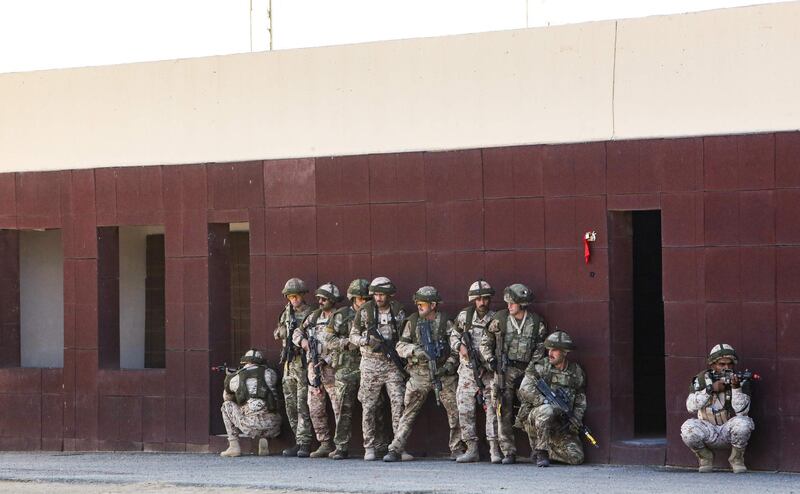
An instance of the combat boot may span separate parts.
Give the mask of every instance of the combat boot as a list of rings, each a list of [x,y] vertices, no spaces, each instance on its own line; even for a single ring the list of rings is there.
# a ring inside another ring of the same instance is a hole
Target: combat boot
[[[547,450],[535,450],[535,455],[536,463],[537,467],[549,467],[550,465],[549,454]]]
[[[491,463],[496,464],[500,464],[502,461],[502,454],[497,440],[489,440],[490,447],[490,451]]]
[[[331,455],[329,455],[331,459],[338,460],[346,459],[350,456],[349,455],[347,450],[340,449],[338,448],[334,451],[333,451]]]
[[[321,442],[319,448],[310,454],[310,458],[320,458],[328,456],[329,453],[333,452],[335,448],[330,440]]]
[[[466,450],[463,447],[459,446],[458,448],[452,451],[451,452],[450,459],[455,461],[456,460],[465,453]]]
[[[516,454],[511,453],[507,455],[502,459],[501,463],[504,464],[515,464],[516,462]]]
[[[220,453],[220,456],[225,457],[237,457],[241,456],[241,451],[239,441],[237,437],[233,439],[229,439],[229,444],[228,448],[224,451]]]
[[[377,458],[375,448],[365,448],[364,461],[375,461]]]
[[[401,457],[401,461],[405,462],[407,461],[411,461],[415,460],[415,457],[409,453],[405,451],[404,451],[400,453]]]
[[[296,457],[298,453],[299,446],[295,445],[288,448],[287,448],[282,451],[282,456],[289,457]]]
[[[697,458],[699,463],[698,472],[703,473],[709,473],[713,471],[713,464],[714,456],[712,451],[709,448],[705,447],[698,450],[693,450]]]
[[[467,450],[462,454],[456,458],[456,463],[464,463],[475,462],[479,461],[478,445],[477,440],[466,441],[467,446]]]
[[[402,457],[401,454],[395,451],[390,449],[387,454],[383,457],[383,461],[386,462],[397,462],[402,461]]]
[[[269,454],[269,448],[268,439],[263,437],[258,439],[258,456],[268,456]]]
[[[302,445],[298,445],[297,450],[296,456],[302,458],[306,458],[310,456],[310,447],[307,443]]]
[[[747,471],[746,466],[744,462],[744,455],[745,449],[743,448],[732,447],[730,455],[728,459],[729,463],[732,467],[733,473],[743,473]]]

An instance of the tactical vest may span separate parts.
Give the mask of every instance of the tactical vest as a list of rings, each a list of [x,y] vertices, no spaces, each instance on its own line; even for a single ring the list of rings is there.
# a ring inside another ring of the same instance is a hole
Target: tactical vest
[[[390,323],[392,327],[392,341],[396,343],[399,339],[401,330],[397,317],[403,309],[402,305],[398,302],[394,300],[389,301],[390,315]],[[363,305],[359,311],[359,313],[366,313],[366,326],[361,330],[362,336],[366,336],[367,332],[366,328],[372,327],[375,323],[375,302],[372,299]],[[382,350],[372,350],[373,353],[382,353]]]
[[[264,400],[269,411],[276,411],[278,402],[266,382],[264,375],[267,368],[264,366],[257,366],[253,368],[245,368],[241,369],[234,374],[226,376],[224,385],[226,390],[230,391],[230,382],[235,376],[239,376],[239,384],[237,388],[234,392],[235,400],[238,405],[242,405],[252,398]],[[251,396],[246,384],[248,379],[253,379],[257,379],[257,385],[256,394]]]
[[[444,312],[438,312],[438,324],[431,324],[433,340],[441,342],[441,352],[437,361],[437,365],[443,365],[447,360],[450,354],[449,337],[447,329],[448,317]],[[420,322],[418,312],[416,312],[407,319],[407,323],[414,329],[414,341],[408,342],[411,343],[421,344],[421,330],[418,324]],[[413,357],[410,361],[415,364]]]
[[[331,316],[325,331],[338,338],[349,338],[349,328],[351,323],[355,317],[356,311],[350,306],[346,306],[336,310]],[[347,367],[358,367],[358,362],[360,358],[359,349],[339,350],[332,351],[333,357],[332,362],[332,366],[336,369]],[[343,333],[338,333],[335,324],[336,318],[341,316],[341,327],[345,329]]]
[[[295,310],[295,316],[298,328],[302,325],[303,321],[308,317],[311,311],[311,308],[307,303],[304,310],[300,311]],[[279,317],[278,324],[286,330],[289,318],[289,312],[285,307]],[[302,367],[300,364],[301,358],[301,350],[295,346],[294,355],[292,362],[294,365]],[[284,348],[286,344],[286,339],[282,338],[281,340],[282,344],[282,348]],[[289,334],[289,341],[293,337]]]
[[[737,415],[732,405],[732,390],[730,386],[726,386],[725,391],[725,399],[723,409],[717,412],[709,411],[710,405],[704,407],[699,412],[703,419],[709,422],[719,425],[726,422],[731,418]],[[707,377],[712,371],[710,368],[697,374],[690,385],[689,393],[693,393],[699,391],[706,390],[712,383]],[[747,381],[741,384],[741,389],[744,394],[750,395],[750,383]],[[712,396],[711,400],[714,400],[716,393],[710,390],[709,395]]]
[[[548,362],[540,364],[536,364],[534,368],[537,374],[543,378],[553,391],[557,393],[560,388],[568,399],[570,408],[574,407],[575,393],[585,385],[581,377],[576,362],[569,362],[566,368],[562,371],[558,370]],[[544,400],[539,393],[542,404]]]
[[[492,319],[497,321],[499,330],[503,336],[504,346],[503,351],[509,360],[524,362],[529,362],[533,356],[536,349],[543,342],[538,339],[538,332],[542,319],[539,315],[531,311],[527,311],[527,320],[522,334],[517,334],[517,331],[508,331],[508,319],[511,317],[507,309],[503,309],[496,312]]]

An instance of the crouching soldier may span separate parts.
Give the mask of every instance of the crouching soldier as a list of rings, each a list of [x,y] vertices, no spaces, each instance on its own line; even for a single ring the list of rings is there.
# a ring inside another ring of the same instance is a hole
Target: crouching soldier
[[[268,439],[280,435],[282,418],[279,412],[277,383],[278,377],[275,371],[267,367],[260,351],[251,348],[239,361],[243,367],[234,373],[227,375],[224,383],[223,404],[221,408],[224,424],[226,428],[229,446],[221,455],[225,457],[239,457],[241,452],[238,436],[242,434],[258,440],[258,456],[268,456]]]
[[[404,400],[404,409],[393,440],[383,460],[387,462],[401,461],[413,424],[431,390],[435,392],[437,405],[444,405],[447,414],[449,427],[449,444],[452,460],[464,453],[465,448],[461,440],[456,399],[458,354],[450,347],[449,338],[453,326],[445,314],[437,310],[441,299],[436,288],[429,286],[423,286],[413,295],[418,312],[410,316],[403,326],[402,334],[397,345],[397,353],[408,360],[409,379],[406,385]],[[413,459],[406,452],[406,459]]]
[[[549,402],[537,388],[537,382],[540,377],[553,392],[561,397],[579,423],[583,420],[587,405],[585,392],[586,376],[580,365],[567,359],[567,354],[575,348],[567,332],[557,331],[546,337],[544,345],[548,352],[547,360],[532,361],[527,369],[519,390],[519,396],[523,404],[520,410],[520,420],[529,438],[538,467],[548,467],[551,460],[574,465],[581,464],[584,460],[584,453],[578,429],[570,423],[562,410]]]
[[[699,373],[692,381],[686,403],[687,410],[691,413],[696,413],[698,417],[687,420],[681,427],[681,437],[684,442],[698,457],[700,473],[712,472],[714,456],[712,450],[731,446],[731,453],[728,459],[734,473],[742,473],[747,471],[744,461],[744,453],[751,434],[755,427],[753,421],[748,415],[750,407],[750,379],[742,379],[733,371],[738,359],[733,347],[723,343],[713,347],[707,359],[710,368]]]

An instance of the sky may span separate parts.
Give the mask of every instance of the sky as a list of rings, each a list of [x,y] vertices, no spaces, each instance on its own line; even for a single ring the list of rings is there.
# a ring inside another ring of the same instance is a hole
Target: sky
[[[272,32],[270,37],[269,0],[0,0],[0,73],[161,60],[249,52],[490,31],[687,12],[774,2],[762,0],[354,0],[272,0]]]

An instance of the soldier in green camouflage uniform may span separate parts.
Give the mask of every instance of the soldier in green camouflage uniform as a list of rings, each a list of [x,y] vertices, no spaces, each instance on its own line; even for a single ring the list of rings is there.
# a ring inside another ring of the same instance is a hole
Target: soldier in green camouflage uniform
[[[543,342],[547,334],[546,325],[541,316],[527,309],[533,298],[533,293],[523,284],[512,284],[504,290],[504,299],[508,308],[496,312],[481,340],[481,353],[496,372],[493,382],[492,401],[499,418],[499,431],[500,445],[504,456],[502,464],[512,464],[516,462],[516,450],[513,427],[513,406],[516,389],[523,377],[526,369],[531,361],[543,358],[544,354]],[[500,374],[504,374],[505,379],[500,379]],[[497,344],[498,340],[502,340],[502,345]]]
[[[239,434],[244,434],[258,440],[258,456],[268,456],[268,439],[276,437],[280,434],[282,418],[278,410],[279,398],[277,387],[278,376],[276,372],[267,366],[260,351],[251,348],[240,360],[242,368],[226,376],[221,410],[228,437],[229,447],[220,454],[224,457],[237,457],[241,455],[239,440]]]
[[[414,296],[417,312],[409,317],[404,324],[402,334],[397,345],[397,352],[402,357],[408,359],[407,367],[410,377],[406,385],[404,400],[404,410],[388,452],[382,460],[389,462],[400,461],[411,432],[412,426],[430,392],[440,386],[440,390],[437,397],[446,410],[449,427],[449,446],[453,460],[465,451],[460,435],[456,397],[457,378],[456,371],[458,360],[457,353],[450,347],[449,338],[453,325],[439,308],[441,300],[437,290],[431,286],[424,286],[417,290]],[[423,343],[423,331],[429,332],[430,340],[437,349],[426,349]],[[431,362],[435,362],[436,372],[432,374]],[[409,454],[406,459],[412,459]]]
[[[369,299],[368,289],[369,281],[365,279],[357,279],[352,281],[347,290],[347,296],[350,301],[351,305],[337,309],[329,320],[322,337],[326,349],[329,353],[331,366],[335,371],[335,404],[336,426],[334,438],[335,450],[328,456],[337,460],[347,458],[351,433],[352,415],[359,387],[360,375],[359,367],[361,358],[358,346],[351,343],[349,338],[351,326],[356,313]]]
[[[330,400],[337,422],[339,407],[335,389],[335,371],[331,363],[331,358],[324,344],[323,336],[333,314],[335,305],[341,299],[339,290],[337,286],[330,282],[320,286],[315,293],[319,307],[308,315],[300,326],[293,333],[293,343],[301,347],[305,353],[308,366],[308,407],[311,420],[320,447],[309,455],[313,458],[326,457],[334,451],[331,431],[329,425],[326,395]],[[314,364],[311,350],[312,346],[317,353],[318,364]]]
[[[282,342],[283,347],[282,351],[283,379],[282,383],[286,412],[296,441],[295,445],[282,451],[284,456],[308,457],[310,453],[310,445],[312,438],[310,416],[307,401],[308,388],[307,377],[307,371],[302,362],[301,349],[291,341],[292,334],[288,334],[288,342],[287,337],[288,329],[294,324],[299,325],[312,310],[304,301],[304,296],[308,291],[304,282],[297,278],[292,278],[286,282],[282,292],[288,300],[287,306],[280,316],[278,326],[274,332],[274,338]],[[288,349],[292,358],[283,361]]]
[[[451,345],[459,354],[458,381],[457,398],[462,439],[467,444],[467,451],[455,460],[461,463],[478,461],[478,437],[476,431],[476,397],[480,396],[484,401],[484,409],[487,411],[485,433],[490,446],[491,462],[500,463],[502,459],[497,438],[497,415],[490,406],[493,372],[480,353],[480,341],[485,330],[495,312],[489,308],[495,291],[486,281],[478,280],[471,285],[468,292],[468,301],[472,304],[461,311],[456,318],[454,329],[451,335]],[[475,376],[475,369],[470,359],[464,333],[469,332],[470,339],[484,391],[480,388]]]
[[[547,337],[544,344],[548,351],[548,360],[532,361],[527,370],[519,390],[519,396],[523,403],[518,420],[522,423],[534,448],[533,454],[539,467],[548,467],[551,460],[574,465],[581,464],[584,460],[583,447],[577,431],[572,427],[558,408],[547,402],[535,386],[539,376],[546,382],[555,393],[561,392],[571,406],[575,416],[579,421],[583,420],[587,406],[585,390],[586,376],[580,365],[566,358],[569,351],[575,348],[568,334],[562,331],[557,331]]]
[[[385,386],[389,398],[392,420],[392,429],[396,434],[398,424],[403,411],[403,398],[405,391],[405,378],[401,370],[384,353],[380,340],[369,333],[369,328],[375,328],[388,344],[395,345],[399,338],[405,315],[402,305],[392,299],[397,288],[387,277],[377,277],[369,284],[369,293],[374,299],[365,303],[356,313],[350,334],[350,342],[359,346],[362,358],[360,365],[361,383],[358,394],[358,398],[362,405],[362,429],[365,451],[364,460],[375,461],[379,457],[377,453],[387,446],[376,442],[376,425],[377,415],[383,412],[379,408],[382,403],[381,392]]]

